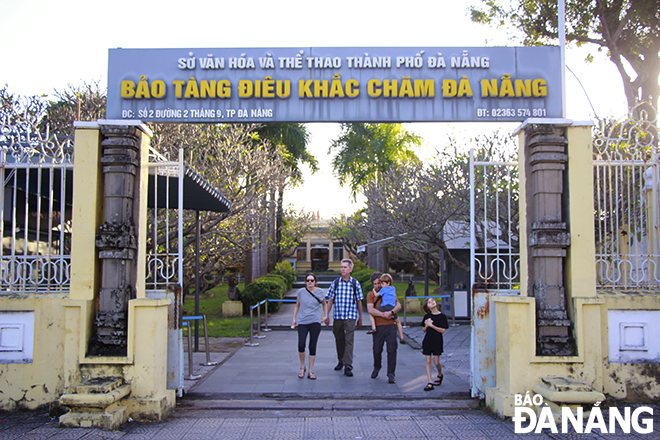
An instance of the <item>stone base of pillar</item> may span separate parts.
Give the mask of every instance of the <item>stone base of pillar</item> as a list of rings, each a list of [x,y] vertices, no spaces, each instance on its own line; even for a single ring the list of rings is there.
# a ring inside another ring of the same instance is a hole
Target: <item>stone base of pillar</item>
[[[537,339],[536,356],[572,356],[575,354],[573,338],[568,336],[538,336]],[[542,331],[540,327],[537,331]]]
[[[563,407],[568,407],[574,415],[578,415],[578,408],[591,405],[605,400],[604,394],[594,390],[586,384],[569,377],[556,377],[549,376],[545,377],[540,377],[541,381],[533,385],[532,390],[535,393],[543,396],[544,402],[551,409],[555,423],[561,423],[561,415]],[[582,417],[589,418],[589,411],[583,411]],[[537,407],[537,414],[539,416],[541,407]]]
[[[419,299],[411,298],[406,298],[406,313],[411,313],[409,314],[417,313],[421,313],[422,310],[420,301]],[[400,315],[403,312],[399,312]]]
[[[510,417],[514,417],[514,405],[515,399],[513,395],[502,390],[496,387],[486,388],[486,395],[485,399],[487,407],[496,415],[501,418]]]
[[[127,407],[122,400],[131,393],[131,386],[124,383],[123,379],[118,377],[94,377],[86,380],[73,388],[71,393],[62,395],[60,399],[60,404],[70,408],[70,412],[60,416],[59,421],[60,426],[69,427],[96,428],[106,430],[115,430],[127,421]]]
[[[163,421],[171,414],[175,407],[176,403],[175,390],[167,390],[161,395],[145,398],[137,398],[129,397],[122,402],[128,407],[128,416],[137,421],[147,421],[152,422]]]

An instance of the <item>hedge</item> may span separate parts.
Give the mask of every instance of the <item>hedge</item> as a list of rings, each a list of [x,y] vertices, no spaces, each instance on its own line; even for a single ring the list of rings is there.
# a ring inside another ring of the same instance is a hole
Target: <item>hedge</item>
[[[371,281],[371,275],[376,271],[367,267],[356,271],[353,271],[351,275],[359,282],[362,288],[363,294],[366,302],[366,297],[369,292],[373,289],[373,285]]]
[[[282,299],[288,290],[287,287],[287,282],[284,277],[274,274],[268,274],[254,280],[245,287],[245,291],[242,295],[244,306],[249,311],[250,307],[266,299]],[[281,302],[269,302],[269,313],[279,310]],[[265,305],[261,306],[262,311],[265,311]]]
[[[292,288],[293,284],[296,280],[297,276],[296,272],[290,262],[286,261],[282,261],[276,265],[272,273],[281,276],[286,280],[287,284],[287,290],[290,290]]]

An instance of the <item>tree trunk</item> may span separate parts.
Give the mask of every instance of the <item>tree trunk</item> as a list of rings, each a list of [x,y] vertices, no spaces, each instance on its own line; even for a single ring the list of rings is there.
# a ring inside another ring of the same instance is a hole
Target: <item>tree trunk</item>
[[[283,203],[284,185],[280,185],[278,190],[277,209],[276,220],[275,243],[275,259],[276,263],[280,261],[282,257],[282,251],[281,247],[282,233],[283,219],[284,215],[283,208]]]

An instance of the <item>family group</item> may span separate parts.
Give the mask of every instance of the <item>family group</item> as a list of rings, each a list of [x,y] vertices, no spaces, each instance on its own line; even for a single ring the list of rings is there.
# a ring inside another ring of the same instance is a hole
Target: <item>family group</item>
[[[343,370],[345,376],[353,378],[353,354],[355,330],[362,326],[362,302],[364,297],[360,283],[352,277],[353,263],[349,258],[341,261],[341,276],[332,282],[328,290],[327,294],[317,286],[318,280],[316,274],[308,273],[305,278],[305,287],[298,291],[293,315],[292,328],[298,328],[298,350],[300,361],[300,371],[298,375],[300,379],[308,378],[314,381],[317,377],[313,370],[315,361],[318,338],[323,324],[330,325],[330,314],[334,306],[333,327],[338,362],[335,368],[336,372]],[[382,351],[387,346],[387,371],[388,383],[392,384],[396,383],[395,371],[396,367],[398,343],[404,343],[402,328],[397,316],[402,307],[396,295],[391,275],[375,272],[371,277],[373,290],[367,294],[366,304],[372,328],[367,333],[373,336],[373,370],[370,377],[376,380],[382,367]],[[433,298],[426,298],[422,306],[425,313],[421,323],[425,334],[422,346],[422,351],[426,358],[426,371],[428,383],[423,390],[429,391],[442,384],[443,378],[442,368],[439,358],[443,351],[443,334],[449,326],[446,316],[439,311],[439,306]],[[309,335],[308,347],[309,355],[306,364],[306,347]],[[434,379],[432,365],[436,366],[437,374]]]

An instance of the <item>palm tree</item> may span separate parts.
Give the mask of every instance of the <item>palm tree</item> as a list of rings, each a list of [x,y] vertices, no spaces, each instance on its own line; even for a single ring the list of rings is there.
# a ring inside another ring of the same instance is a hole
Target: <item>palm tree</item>
[[[333,170],[342,185],[349,184],[354,198],[360,190],[366,189],[371,182],[378,182],[381,175],[391,167],[399,164],[414,163],[419,161],[412,148],[421,145],[422,138],[415,134],[408,131],[400,124],[382,124],[356,123],[354,124],[342,124],[342,132],[339,137],[332,142],[330,150],[338,150],[332,161]]]

